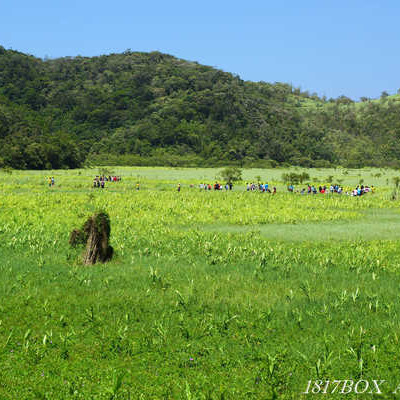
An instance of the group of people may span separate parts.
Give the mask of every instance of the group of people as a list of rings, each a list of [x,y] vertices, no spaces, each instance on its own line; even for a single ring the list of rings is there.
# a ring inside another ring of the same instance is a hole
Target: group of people
[[[362,185],[357,185],[357,187],[350,193],[345,192],[347,193],[345,194],[349,194],[352,196],[361,196],[365,194],[370,192],[373,193],[375,192],[375,187],[372,185],[371,187]]]
[[[258,184],[252,183],[247,183],[246,188],[247,191],[255,191],[257,190],[261,192],[265,192],[269,193],[276,194],[277,190],[275,186],[272,188],[272,192],[271,190],[268,183],[261,183],[259,182]]]
[[[104,188],[105,186],[105,182],[117,182],[121,181],[121,177],[119,176],[111,176],[99,175],[101,176],[96,176],[93,181],[93,187],[96,188]]]
[[[199,189],[202,190],[223,190],[225,189],[226,191],[234,189],[233,188],[233,183],[231,182],[227,182],[225,185],[221,184],[218,181],[213,184],[215,185],[207,184],[203,183],[199,184]]]
[[[314,185],[308,185],[307,188],[302,188],[300,191],[296,189],[296,193],[305,194],[318,194],[316,193],[325,194],[334,194],[332,193],[343,194],[353,196],[361,196],[369,192],[374,193],[375,189],[374,186],[368,187],[370,186],[358,185],[355,189],[348,191],[344,191],[343,187],[337,184],[331,185],[328,189],[327,185],[321,186],[317,189]],[[295,190],[292,184],[287,187],[288,192],[294,192]]]
[[[333,185],[333,184],[328,187],[325,185],[317,187],[313,185],[308,184],[307,187],[295,190],[294,184],[287,185],[287,192],[305,194],[331,194],[335,193],[339,194],[343,194],[351,196],[361,196],[367,193],[375,193],[375,187],[366,185],[357,185],[357,187],[349,191],[344,191],[343,187],[337,184]],[[224,185],[217,181],[213,184],[199,183],[199,189],[209,191],[213,190],[217,191],[222,190],[230,191],[233,190],[233,186],[232,182],[228,182]],[[121,181],[121,176],[114,176],[96,175],[93,181],[93,188],[105,188],[105,182],[117,182]],[[257,183],[259,184],[251,183],[246,183],[246,191],[254,191],[265,192],[275,194],[277,193],[277,189],[275,186],[271,189],[268,183]],[[54,177],[48,177],[47,180],[49,187],[55,186],[55,181]],[[177,191],[181,192],[181,185],[179,182],[177,186]],[[136,190],[140,189],[139,181],[136,185]],[[193,184],[189,187],[194,188]]]
[[[54,177],[50,177],[50,175],[47,179],[48,183],[48,186],[51,187],[55,185],[55,181]]]

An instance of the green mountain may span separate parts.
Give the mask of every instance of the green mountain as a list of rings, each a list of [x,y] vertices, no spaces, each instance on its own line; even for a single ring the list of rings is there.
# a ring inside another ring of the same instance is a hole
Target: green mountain
[[[267,166],[285,163],[306,166],[340,165],[350,167],[373,166],[398,166],[400,157],[400,102],[398,96],[383,97],[379,100],[356,103],[344,96],[335,99],[325,100],[284,83],[247,82],[232,74],[157,52],[145,53],[127,51],[123,53],[89,58],[81,57],[44,60],[0,47],[0,166],[35,169],[52,168],[75,168],[86,163],[152,165],[213,165],[230,164]]]

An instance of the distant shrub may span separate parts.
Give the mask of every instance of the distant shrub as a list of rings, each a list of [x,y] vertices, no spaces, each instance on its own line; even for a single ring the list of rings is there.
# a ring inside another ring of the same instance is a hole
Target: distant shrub
[[[228,182],[232,182],[239,181],[242,179],[242,171],[240,168],[236,167],[228,167],[222,170],[221,170],[219,174],[222,178],[224,180]]]
[[[395,185],[396,189],[398,189],[400,185],[400,177],[398,176],[394,177],[392,178],[394,179],[392,179]]]
[[[115,175],[115,174],[114,170],[110,169],[111,168],[102,167],[98,169],[98,175],[103,176]]]
[[[310,179],[310,178],[309,174],[305,172],[301,173],[298,173],[293,172],[289,173],[283,173],[282,176],[282,180],[287,183],[296,184],[305,182],[305,181]]]

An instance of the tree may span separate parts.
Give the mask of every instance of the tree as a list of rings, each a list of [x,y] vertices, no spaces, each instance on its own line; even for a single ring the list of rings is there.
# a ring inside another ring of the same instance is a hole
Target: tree
[[[398,192],[400,184],[400,177],[398,176],[397,176],[393,178],[393,181],[395,185],[395,187],[392,193],[392,197],[391,195],[392,200],[397,200],[398,196]]]
[[[282,179],[285,183],[296,184],[305,182],[306,180],[310,179],[310,178],[309,174],[305,172],[301,173],[298,173],[293,172],[289,173],[283,173],[282,175]]]
[[[222,170],[221,169],[220,175],[223,179],[229,183],[234,183],[232,182],[240,181],[242,178],[242,171],[240,168],[236,167],[228,167]]]
[[[339,104],[343,104],[348,105],[354,103],[354,101],[348,97],[343,95],[340,96],[336,99],[336,103]]]
[[[390,94],[386,91],[383,91],[381,94],[381,99],[384,99],[388,97],[389,95]]]

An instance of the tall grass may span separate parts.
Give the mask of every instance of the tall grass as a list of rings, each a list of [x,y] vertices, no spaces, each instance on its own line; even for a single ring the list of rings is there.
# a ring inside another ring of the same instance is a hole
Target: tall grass
[[[312,224],[317,233],[327,224],[338,224],[344,232],[366,218],[390,218],[398,214],[398,204],[387,199],[388,188],[379,188],[377,194],[358,199],[342,196],[306,196],[279,193],[275,196],[239,191],[225,193],[203,192],[185,186],[180,193],[176,193],[174,170],[168,170],[163,191],[150,178],[141,180],[143,189],[137,191],[125,175],[121,184],[110,185],[104,191],[91,189],[89,174],[58,173],[55,188],[49,188],[37,173],[16,173],[0,181],[0,275],[0,398],[9,399],[223,399],[299,399],[309,397],[303,394],[309,379],[385,379],[396,388],[398,367],[397,352],[400,332],[399,277],[400,255],[397,236],[346,238],[339,240],[294,240],[290,237],[266,238],[262,230],[295,226],[307,228]],[[112,262],[84,268],[80,261],[81,250],[68,248],[69,231],[82,223],[89,214],[101,208],[111,216],[111,242],[117,253]],[[149,174],[161,174],[160,170],[148,170]]]

